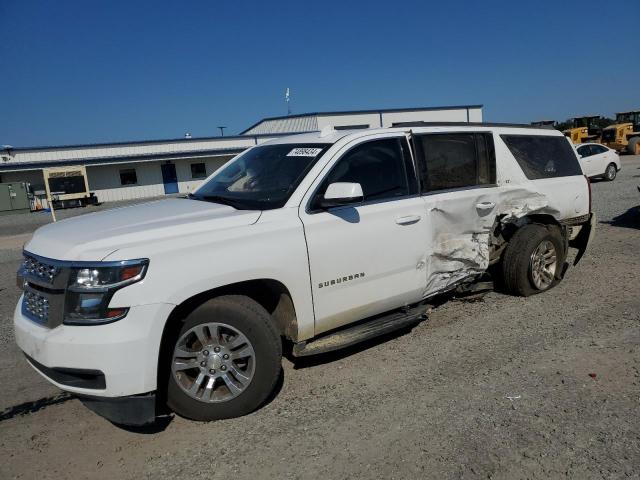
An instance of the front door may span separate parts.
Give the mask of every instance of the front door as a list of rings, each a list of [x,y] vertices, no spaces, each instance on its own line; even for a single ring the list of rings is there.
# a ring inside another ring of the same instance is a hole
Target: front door
[[[177,176],[175,165],[170,163],[161,165],[163,184],[164,184],[164,190],[165,194],[169,194],[178,193],[178,189]]]
[[[582,170],[584,174],[590,177],[596,175],[596,167],[594,164],[596,163],[596,159],[592,150],[592,145],[588,144],[577,147],[577,151],[580,157],[580,163]],[[600,172],[600,173],[604,172],[604,169]]]
[[[425,245],[426,227],[424,202],[417,194],[417,183],[406,137],[387,137],[374,140],[370,140],[346,147],[327,174],[300,207],[300,216],[303,221],[309,257],[315,317],[315,334],[380,313],[418,301],[425,286]],[[322,210],[315,205],[315,199],[323,195],[328,185],[335,182],[353,182],[362,185],[364,199],[361,203]]]
[[[454,132],[450,133],[415,133],[413,139],[420,173],[422,194],[426,210],[427,235],[423,240],[427,253],[425,274],[426,284],[423,296],[427,297],[448,289],[466,279],[484,272],[489,264],[489,240],[496,216],[498,193],[496,182],[496,167],[493,137],[490,132]]]

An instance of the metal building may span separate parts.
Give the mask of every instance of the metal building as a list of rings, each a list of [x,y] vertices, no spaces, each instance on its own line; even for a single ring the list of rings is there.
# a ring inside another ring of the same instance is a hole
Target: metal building
[[[462,106],[427,107],[417,108],[322,112],[266,118],[258,122],[241,133],[245,135],[303,132],[317,131],[329,126],[339,129],[357,129],[391,127],[398,123],[415,121],[436,122],[482,122],[482,105],[466,105]]]
[[[99,202],[127,200],[177,193],[188,193],[194,190],[201,181],[234,156],[248,148],[268,140],[289,134],[316,131],[328,126],[338,129],[351,129],[389,127],[397,123],[415,121],[450,122],[482,122],[482,106],[478,105],[314,113],[263,119],[237,136],[171,139],[99,144],[15,148],[7,146],[0,150],[0,182],[28,182],[32,196],[45,196],[45,177],[49,179],[47,172],[51,169],[58,171],[63,167],[84,166],[86,171],[86,183]],[[52,183],[47,180],[47,188]]]

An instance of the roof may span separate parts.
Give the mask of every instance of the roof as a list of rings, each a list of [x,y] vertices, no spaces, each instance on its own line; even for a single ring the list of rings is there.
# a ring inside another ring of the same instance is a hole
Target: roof
[[[7,145],[3,145],[0,151],[9,151],[13,152],[22,151],[52,150],[63,149],[123,146],[165,143],[189,143],[206,141],[227,140],[254,138],[258,138],[278,136],[283,134],[273,133],[270,134],[235,135],[225,136],[216,136],[194,137],[187,138],[183,137],[176,138],[160,139],[135,140],[129,141],[107,142],[76,144],[69,144],[49,146],[16,147]]]
[[[212,156],[237,155],[250,147],[240,147],[238,148],[216,149],[200,150],[176,153],[146,154],[122,156],[101,157],[69,158],[53,160],[35,161],[23,161],[7,163],[0,163],[0,172],[5,171],[34,170],[45,168],[60,166],[78,165],[93,166],[111,164],[165,160],[185,159],[195,159]]]
[[[426,122],[419,121],[415,122],[402,122],[398,123],[390,129],[396,128],[417,127],[485,127],[508,128],[519,128],[539,130],[552,130],[557,131],[553,128],[546,125],[541,126],[528,124],[506,123],[480,122]],[[372,129],[375,130],[389,130],[389,128],[383,128],[381,129]]]
[[[340,139],[350,134],[358,132],[366,132],[370,133],[382,129],[368,129],[364,130],[328,130],[325,132],[313,132],[297,134],[291,134],[277,138],[260,145],[273,144],[297,143],[304,144],[332,144],[336,142]]]
[[[550,126],[538,126],[525,124],[474,122],[406,122],[393,127],[346,130],[327,130],[325,133],[321,132],[314,132],[284,136],[268,141],[260,145],[270,145],[291,143],[324,144],[332,144],[345,137],[350,136],[357,137],[390,132],[408,132],[413,127],[421,128],[424,127],[438,129],[437,131],[444,128],[449,130],[471,129],[480,127],[489,128],[514,129],[522,129],[539,131],[543,131],[563,136],[561,132]]]
[[[356,110],[338,111],[331,111],[311,112],[299,114],[295,114],[282,116],[266,117],[255,123],[239,134],[242,135],[264,122],[278,120],[284,120],[296,118],[319,116],[349,115],[362,114],[388,113],[401,112],[433,111],[444,110],[475,109],[482,108],[483,104],[478,104],[474,105],[441,106],[437,107],[419,107],[403,108],[381,109]]]
[[[53,165],[66,165],[82,163],[93,164],[148,161],[148,159],[165,160],[209,155],[213,156],[235,154],[269,139],[276,138],[284,134],[268,134],[270,135],[215,137],[209,137],[185,139],[130,142],[121,142],[113,144],[98,144],[46,147],[20,148],[4,148],[2,158],[0,162],[0,171],[41,168]]]

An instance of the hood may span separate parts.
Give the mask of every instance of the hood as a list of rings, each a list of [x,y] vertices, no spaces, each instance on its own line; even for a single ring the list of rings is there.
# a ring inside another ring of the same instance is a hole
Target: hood
[[[181,237],[199,233],[255,224],[260,216],[260,211],[237,210],[229,206],[202,201],[179,198],[174,198],[143,204],[119,208],[83,215],[49,224],[38,229],[32,238],[25,246],[25,250],[40,256],[61,260],[85,260],[94,261],[101,260],[115,251],[125,246],[137,243],[151,242],[160,238]]]

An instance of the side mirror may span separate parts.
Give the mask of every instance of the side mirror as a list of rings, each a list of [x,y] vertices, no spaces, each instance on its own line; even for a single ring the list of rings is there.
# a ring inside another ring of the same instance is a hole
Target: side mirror
[[[362,188],[359,183],[337,182],[329,185],[323,197],[318,202],[320,208],[328,208],[346,205],[363,201],[364,196]]]

